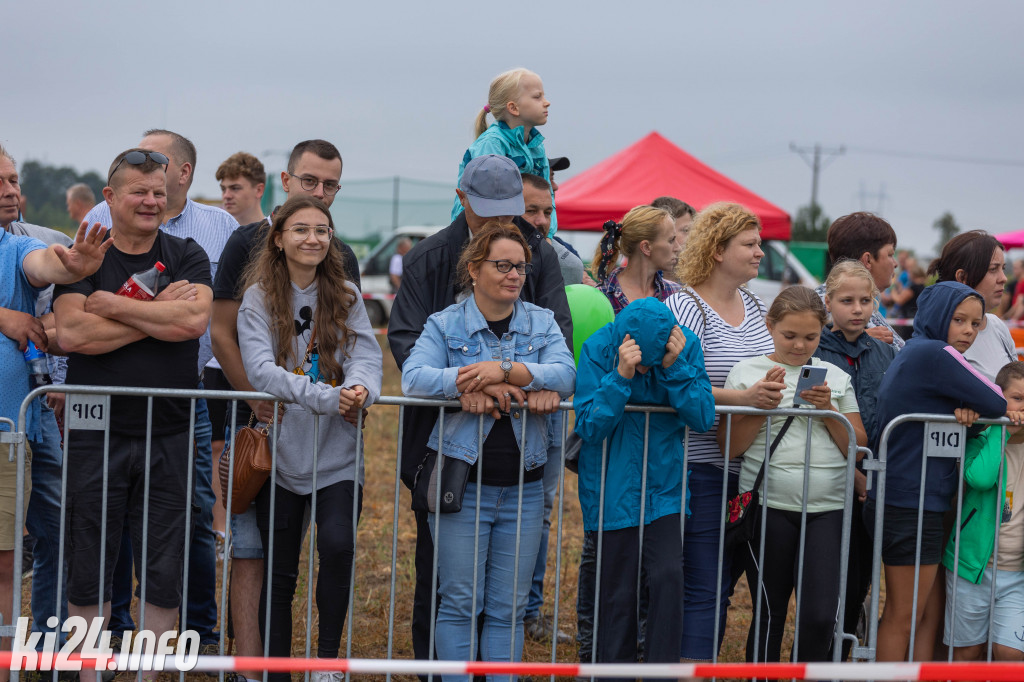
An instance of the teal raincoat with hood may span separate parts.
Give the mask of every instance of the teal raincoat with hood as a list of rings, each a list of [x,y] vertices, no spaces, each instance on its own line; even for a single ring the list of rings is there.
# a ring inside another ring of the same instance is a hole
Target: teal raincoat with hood
[[[684,327],[685,347],[670,368],[662,368],[665,346],[677,321],[666,305],[652,297],[632,302],[609,323],[595,333],[584,343],[578,368],[575,400],[575,431],[584,440],[579,459],[579,492],[585,531],[598,530],[601,484],[605,484],[603,530],[616,530],[640,525],[642,506],[644,524],[683,510],[683,435],[686,427],[702,432],[711,428],[714,420],[714,401],[698,338]],[[627,333],[642,349],[642,365],[650,368],[646,373],[636,372],[630,381],[618,373],[618,349]],[[645,413],[624,411],[627,404],[663,405],[675,409],[675,414],[651,413],[647,446],[646,488],[641,499],[643,473]],[[607,474],[602,478],[603,440],[607,439]]]

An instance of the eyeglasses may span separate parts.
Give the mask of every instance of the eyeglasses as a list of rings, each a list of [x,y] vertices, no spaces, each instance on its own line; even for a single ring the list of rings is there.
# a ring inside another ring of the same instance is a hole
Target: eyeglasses
[[[314,177],[306,176],[298,176],[289,172],[290,176],[297,179],[303,189],[309,192],[315,191],[318,185],[323,185],[323,190],[325,195],[333,195],[337,193],[340,186],[338,182],[330,180],[322,181]]]
[[[327,241],[332,238],[334,230],[327,225],[308,225],[299,223],[295,224],[291,227],[282,229],[283,232],[292,232],[294,239],[300,241],[307,239],[311,232],[316,236],[317,240],[322,241]]]
[[[166,169],[169,162],[168,157],[161,153],[153,151],[141,151],[135,150],[127,153],[115,166],[108,176],[108,186],[112,177],[122,164],[126,162],[131,165],[142,165],[149,159],[162,166]]]
[[[532,263],[521,262],[519,263],[514,263],[508,260],[501,260],[483,259],[487,262],[495,263],[494,264],[499,273],[506,274],[510,272],[514,267],[519,275],[527,275],[531,273],[533,268]]]

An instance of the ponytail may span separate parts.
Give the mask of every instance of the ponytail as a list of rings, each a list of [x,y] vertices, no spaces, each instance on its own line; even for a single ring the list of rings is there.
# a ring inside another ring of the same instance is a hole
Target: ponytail
[[[597,265],[597,283],[602,283],[608,278],[608,266],[613,265],[618,261],[620,253],[619,244],[623,227],[621,223],[610,220],[604,223],[603,228],[605,232],[594,254],[593,263]]]
[[[490,104],[484,106],[476,116],[474,126],[474,139],[478,138],[488,129],[487,116],[491,109]]]

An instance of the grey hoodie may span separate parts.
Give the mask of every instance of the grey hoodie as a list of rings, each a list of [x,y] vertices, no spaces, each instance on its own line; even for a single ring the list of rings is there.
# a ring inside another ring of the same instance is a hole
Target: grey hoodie
[[[301,290],[292,282],[292,307],[297,333],[285,368],[275,364],[276,351],[262,285],[251,286],[244,294],[237,320],[239,344],[247,376],[256,390],[268,392],[290,403],[278,428],[277,451],[277,483],[295,494],[311,494],[313,487],[314,427],[319,424],[319,448],[316,487],[320,489],[343,480],[353,480],[356,475],[356,429],[339,414],[340,389],[360,384],[368,390],[365,406],[369,406],[379,397],[382,383],[382,352],[374,336],[359,290],[350,281],[345,284],[356,293],[356,302],[350,310],[347,322],[349,333],[349,357],[345,358],[340,347],[336,353],[344,375],[337,388],[293,372],[304,356],[311,333],[311,322],[317,301],[316,282]],[[301,369],[305,372],[311,372],[311,362],[306,362]],[[360,485],[364,479],[364,472],[361,466],[358,472]]]

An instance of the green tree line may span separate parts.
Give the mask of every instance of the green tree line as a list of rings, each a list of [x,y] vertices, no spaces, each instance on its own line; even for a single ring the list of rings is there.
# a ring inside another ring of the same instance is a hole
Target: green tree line
[[[69,166],[53,166],[34,160],[30,160],[21,164],[19,171],[22,195],[26,198],[25,220],[30,223],[66,230],[74,230],[78,225],[73,225],[66,209],[66,192],[69,187],[80,182],[87,184],[93,191],[98,200],[102,200],[102,188],[106,185],[104,180],[95,170],[82,173]]]

